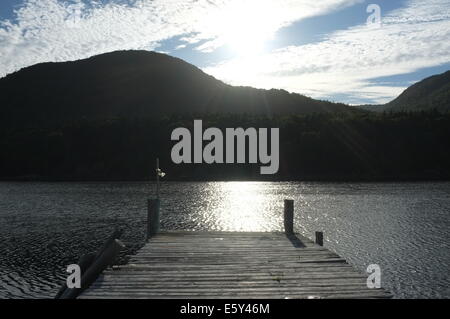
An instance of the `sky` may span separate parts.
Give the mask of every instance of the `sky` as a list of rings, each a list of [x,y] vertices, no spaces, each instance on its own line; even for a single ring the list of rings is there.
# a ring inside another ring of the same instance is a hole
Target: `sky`
[[[303,94],[315,98],[352,104],[382,104],[394,99],[407,87],[423,78],[450,70],[450,0],[296,0],[101,0],[95,1],[73,0],[0,0],[0,77],[37,63],[46,62],[72,61],[111,51],[136,49],[157,51],[181,58],[224,82],[234,85],[245,85],[266,89],[275,88]]]

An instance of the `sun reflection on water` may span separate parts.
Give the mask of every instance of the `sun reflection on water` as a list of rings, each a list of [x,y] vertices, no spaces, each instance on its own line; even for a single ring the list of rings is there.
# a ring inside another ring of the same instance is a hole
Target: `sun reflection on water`
[[[223,230],[242,231],[260,231],[265,230],[268,216],[266,216],[273,202],[268,197],[266,183],[256,182],[229,182],[227,183],[211,183],[210,194],[205,194],[205,200],[207,200],[207,204],[202,214],[203,216],[208,215],[208,219],[213,222],[217,229]]]

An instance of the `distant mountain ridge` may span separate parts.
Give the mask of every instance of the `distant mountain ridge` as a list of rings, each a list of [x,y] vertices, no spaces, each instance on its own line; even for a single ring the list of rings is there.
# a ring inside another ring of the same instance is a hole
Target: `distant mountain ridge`
[[[426,78],[414,84],[407,89],[395,99],[390,102],[383,105],[363,105],[358,107],[365,110],[380,112],[387,111],[397,112],[406,111],[410,112],[436,110],[440,112],[450,112],[450,70],[446,72]]]
[[[205,73],[196,67],[177,58],[158,53],[146,51],[116,51],[73,62],[43,63],[28,67],[0,79],[0,122],[8,127],[61,125],[70,122],[86,119],[103,120],[118,118],[137,118],[156,117],[173,114],[222,113],[244,113],[260,115],[301,114],[320,112],[346,112],[352,110],[348,105],[315,100],[299,94],[290,93],[283,90],[264,90],[247,87],[234,87],[226,84]]]
[[[439,111],[446,112],[450,111],[450,71],[429,77],[421,81],[416,83],[408,88],[398,97],[384,106],[385,110],[394,111],[415,111],[435,109]]]

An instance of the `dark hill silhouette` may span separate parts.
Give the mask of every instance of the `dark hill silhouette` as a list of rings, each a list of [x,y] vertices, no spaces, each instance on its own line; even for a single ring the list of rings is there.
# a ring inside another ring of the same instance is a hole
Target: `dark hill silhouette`
[[[246,87],[232,87],[206,74],[196,67],[176,58],[159,53],[144,51],[118,51],[72,62],[38,64],[26,68],[0,79],[0,117],[3,126],[16,128],[34,126],[60,125],[84,119],[99,120],[122,118],[143,118],[175,114],[222,113],[243,113],[267,115],[292,114],[300,114],[320,112],[348,111],[352,109],[345,105],[315,100],[298,94],[292,94],[282,90],[263,90]]]
[[[415,111],[436,109],[442,112],[446,112],[450,111],[450,71],[445,72],[445,73],[429,77],[411,86],[407,89],[398,97],[385,105],[385,110],[400,111]]]
[[[408,88],[394,100],[384,105],[364,105],[359,108],[372,111],[391,111],[393,112],[408,111],[412,112],[417,111],[421,111],[436,110],[442,112],[450,112],[450,71],[429,77],[421,81],[416,83]]]

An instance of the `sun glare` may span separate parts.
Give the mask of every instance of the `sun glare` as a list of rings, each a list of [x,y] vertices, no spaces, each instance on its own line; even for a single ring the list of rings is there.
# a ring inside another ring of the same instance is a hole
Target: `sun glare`
[[[273,15],[274,13],[266,1],[240,1],[232,1],[225,9],[216,23],[224,43],[227,46],[238,56],[249,57],[262,53],[267,42],[273,36],[273,32],[277,29],[271,23],[274,19]]]

